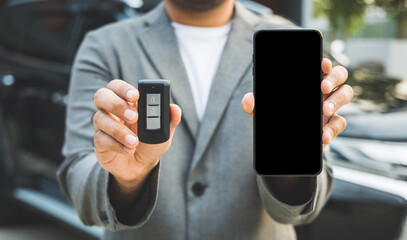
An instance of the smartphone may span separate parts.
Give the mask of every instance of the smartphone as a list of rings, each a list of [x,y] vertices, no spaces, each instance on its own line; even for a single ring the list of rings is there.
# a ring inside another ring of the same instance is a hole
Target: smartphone
[[[257,174],[262,175],[315,175],[320,173],[322,168],[322,94],[321,90],[322,72],[321,66],[322,56],[322,34],[316,29],[273,29],[271,30],[259,30],[254,34],[253,67],[255,106],[253,118],[254,134],[254,168]]]

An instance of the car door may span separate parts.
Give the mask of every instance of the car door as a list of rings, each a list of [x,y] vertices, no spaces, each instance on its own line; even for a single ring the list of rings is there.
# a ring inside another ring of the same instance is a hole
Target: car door
[[[318,218],[312,223],[305,226],[301,226],[296,228],[299,240],[323,240],[327,239],[334,240],[358,240],[362,239],[377,240],[382,240],[405,239],[406,235],[406,228],[405,224],[407,211],[407,200],[401,191],[405,191],[406,184],[400,181],[388,182],[394,186],[401,185],[404,189],[400,188],[399,193],[395,192],[393,193],[374,187],[377,183],[375,181],[383,183],[383,179],[372,174],[364,173],[359,173],[355,170],[350,170],[346,168],[334,167],[334,173],[336,169],[337,175],[332,194],[325,207]],[[346,176],[354,176],[350,178]]]
[[[407,120],[407,103],[405,94],[402,90],[406,81],[388,75],[370,63],[349,70],[349,78],[347,82],[355,88],[355,96],[351,103],[344,107],[339,114],[345,117],[348,123],[347,129],[330,143],[330,150],[326,151],[327,157],[333,166],[335,181],[331,197],[317,219],[311,224],[297,228],[300,240],[317,239],[367,239],[380,240],[407,239],[407,140],[406,124]]]

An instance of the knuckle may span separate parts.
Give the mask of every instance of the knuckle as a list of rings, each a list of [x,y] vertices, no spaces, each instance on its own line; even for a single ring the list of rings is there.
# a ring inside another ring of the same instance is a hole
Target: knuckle
[[[96,106],[96,102],[103,96],[104,88],[101,88],[97,90],[94,95],[94,100]]]
[[[96,127],[97,126],[100,120],[101,114],[102,114],[101,111],[97,111],[93,116],[93,123]]]
[[[336,115],[334,121],[334,123],[329,125],[329,126],[331,130],[335,137],[345,130],[347,126],[347,122],[346,119],[338,115]]]
[[[124,107],[122,102],[117,100],[115,100],[111,102],[111,105],[112,109],[110,110],[117,112],[121,112],[121,110],[122,110],[126,107]]]
[[[335,71],[333,71],[334,76],[338,78],[339,79],[347,79],[348,75],[348,71],[342,66],[337,66],[333,69],[335,69]]]
[[[113,137],[116,139],[123,139],[126,137],[124,137],[126,133],[124,132],[122,127],[113,127],[111,130],[112,134],[112,138]]]
[[[129,89],[132,89],[128,83],[123,80],[117,79],[113,79],[115,80],[110,81],[107,87],[109,89],[112,91],[121,98],[126,99],[126,94]]]
[[[340,116],[339,117],[339,118],[341,130],[340,132],[341,132],[346,129],[347,125],[347,123],[346,119]]]
[[[350,98],[352,98],[354,95],[354,91],[352,87],[350,85],[346,84],[344,85],[343,86],[343,87]]]
[[[100,131],[96,131],[94,135],[94,140],[93,138],[94,144],[94,146],[100,146],[102,142],[103,137],[103,133]]]
[[[107,88],[111,89],[120,84],[121,80],[117,79],[114,79],[112,80],[108,83]]]

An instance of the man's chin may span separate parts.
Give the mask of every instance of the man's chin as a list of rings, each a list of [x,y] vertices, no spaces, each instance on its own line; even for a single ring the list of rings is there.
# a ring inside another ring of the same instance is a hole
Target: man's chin
[[[167,0],[169,1],[179,8],[180,8],[186,11],[202,12],[214,9],[223,3],[228,0]]]

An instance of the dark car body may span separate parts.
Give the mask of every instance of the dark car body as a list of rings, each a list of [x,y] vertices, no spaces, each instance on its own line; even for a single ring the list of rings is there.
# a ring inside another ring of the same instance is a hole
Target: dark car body
[[[60,221],[91,236],[97,237],[102,234],[102,228],[84,226],[58,186],[55,173],[63,159],[61,152],[64,134],[65,111],[71,66],[76,51],[85,34],[89,31],[111,22],[137,16],[150,9],[158,1],[148,1],[141,7],[129,6],[128,1],[110,0],[13,0],[0,3],[0,168],[0,210],[4,219],[14,214],[10,206],[16,202]],[[336,180],[331,198],[319,217],[312,224],[297,227],[298,238],[303,240],[320,239],[407,239],[406,227],[407,201],[406,167],[401,164],[383,162],[371,156],[362,159],[363,154],[350,154],[348,145],[352,140],[356,145],[363,141],[374,141],[376,145],[389,144],[404,146],[407,142],[407,133],[383,131],[391,137],[402,135],[397,140],[362,134],[354,134],[358,131],[372,132],[359,127],[356,119],[364,114],[376,114],[358,110],[347,114],[349,130],[332,143],[331,150],[328,156],[332,161]],[[248,7],[258,14],[273,14],[270,10],[258,5],[245,1]],[[402,107],[393,107],[394,112],[403,112]],[[386,87],[396,85],[398,80],[393,80]],[[401,175],[395,176],[392,171],[397,168]],[[350,80],[357,74],[356,69],[351,75]],[[365,84],[356,80],[356,84]],[[389,171],[382,171],[383,167]]]

